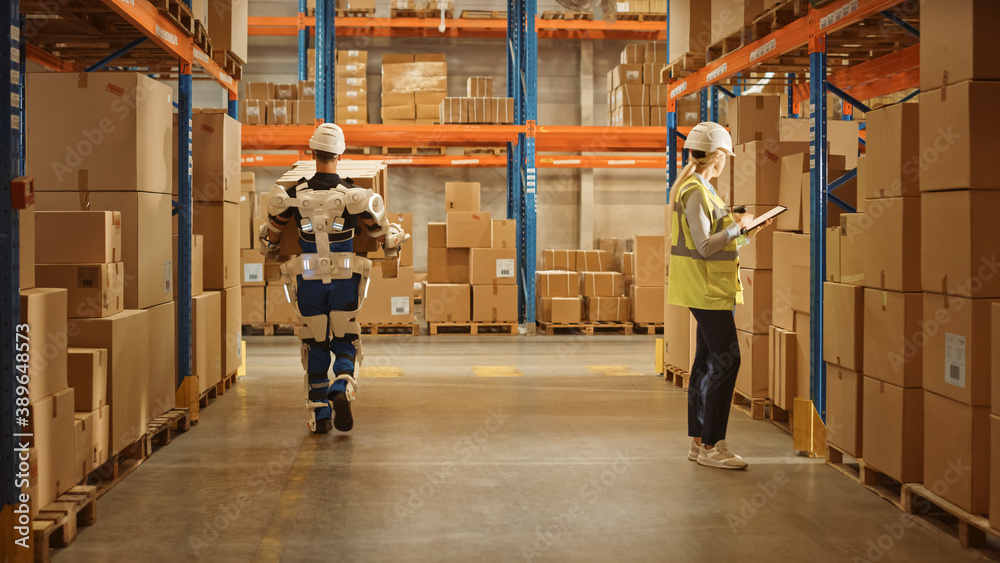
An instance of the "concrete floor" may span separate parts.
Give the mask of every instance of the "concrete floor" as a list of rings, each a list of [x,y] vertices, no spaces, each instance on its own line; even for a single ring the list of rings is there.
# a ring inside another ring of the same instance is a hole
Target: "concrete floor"
[[[652,337],[366,337],[369,367],[402,367],[403,376],[365,378],[355,408],[356,427],[351,433],[310,436],[306,432],[296,338],[248,338],[248,373],[234,389],[202,411],[200,424],[155,454],[98,502],[98,524],[82,530],[74,546],[56,552],[55,561],[125,562],[199,560],[218,562],[405,561],[776,561],[973,561],[978,557],[904,519],[900,511],[822,463],[793,455],[790,437],[772,425],[733,412],[729,435],[731,447],[752,464],[747,472],[730,472],[701,467],[687,460],[686,393],[654,376]],[[524,373],[519,377],[477,377],[472,366],[514,366]]]

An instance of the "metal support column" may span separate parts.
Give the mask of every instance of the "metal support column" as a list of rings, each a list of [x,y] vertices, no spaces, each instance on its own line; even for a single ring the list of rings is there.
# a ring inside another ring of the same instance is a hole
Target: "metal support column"
[[[232,118],[239,121],[239,107],[238,96],[237,92],[228,91],[228,97],[227,114]]]
[[[711,114],[717,111],[717,106],[711,98],[715,93],[714,85],[698,93],[699,99],[699,122],[709,121]]]
[[[298,80],[303,81],[308,79],[308,62],[307,58],[308,52],[309,28],[305,26],[304,19],[307,15],[307,0],[298,0],[298,15],[299,19],[298,28]]]
[[[810,176],[811,192],[811,265],[810,352],[811,398],[817,411],[825,423],[826,417],[825,407],[826,399],[825,387],[826,373],[823,358],[823,330],[824,314],[823,283],[826,278],[825,265],[826,250],[825,239],[827,216],[827,187],[828,181],[827,158],[827,57],[825,36],[817,36],[810,39],[811,133],[811,172]]]
[[[676,180],[678,172],[677,167],[677,123],[676,102],[673,100],[669,100],[667,110],[667,147],[666,156],[667,164],[666,168],[667,178],[666,203],[670,203],[670,189]]]
[[[178,286],[177,311],[177,385],[180,386],[184,379],[192,374],[192,250],[191,246],[192,230],[192,162],[191,158],[192,84],[191,67],[189,62],[179,61],[181,71],[178,78],[178,107],[177,164],[178,186],[177,205],[178,235],[177,282]]]
[[[795,111],[794,94],[794,84],[796,77],[796,73],[788,73],[788,80],[789,83],[786,90],[787,104],[787,115],[791,118],[797,118],[799,114]]]
[[[316,117],[317,121],[334,122],[333,100],[335,95],[335,23],[334,0],[317,0],[316,5],[316,71],[315,75],[316,97]]]
[[[15,425],[16,408],[15,395],[16,375],[23,373],[17,370],[18,333],[31,338],[30,329],[20,328],[19,275],[19,212],[13,208],[10,185],[18,172],[21,136],[20,132],[21,64],[21,31],[18,0],[11,0],[0,5],[0,19],[3,23],[6,45],[0,52],[0,62],[9,74],[8,86],[0,90],[0,107],[4,107],[5,118],[0,123],[0,179],[4,194],[0,199],[0,296],[0,343],[0,360],[3,366],[0,379],[0,452],[0,505],[13,504],[17,499],[18,490],[15,486],[16,465],[14,433],[22,431],[21,427]]]

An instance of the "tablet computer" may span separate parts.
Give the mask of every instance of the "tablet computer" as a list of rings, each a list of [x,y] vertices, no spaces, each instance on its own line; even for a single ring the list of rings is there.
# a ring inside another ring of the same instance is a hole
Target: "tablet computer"
[[[788,210],[788,208],[783,206],[777,206],[759,216],[754,218],[750,225],[742,229],[740,233],[745,233],[753,230],[765,224],[767,221],[776,217],[782,213]]]

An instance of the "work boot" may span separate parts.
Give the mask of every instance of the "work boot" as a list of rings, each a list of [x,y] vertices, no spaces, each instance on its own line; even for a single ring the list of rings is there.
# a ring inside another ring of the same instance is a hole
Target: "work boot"
[[[333,423],[330,418],[325,418],[316,420],[316,428],[313,433],[316,434],[326,434],[332,429]]]
[[[341,391],[331,391],[330,395],[332,400],[334,414],[333,425],[338,431],[347,432],[353,428],[353,419],[350,402],[345,392]]]

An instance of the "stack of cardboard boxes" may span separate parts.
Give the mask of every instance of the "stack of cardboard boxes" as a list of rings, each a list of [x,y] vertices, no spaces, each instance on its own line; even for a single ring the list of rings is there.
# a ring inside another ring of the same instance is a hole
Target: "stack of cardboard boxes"
[[[758,16],[764,11],[765,7],[770,7],[773,3],[762,0],[712,0],[704,4],[710,4],[711,32],[710,44],[714,44],[724,39],[735,35],[740,36],[741,32],[749,34],[749,27]]]
[[[613,3],[616,14],[667,14],[667,0],[627,0],[625,1],[617,1]]]
[[[673,61],[690,53],[703,55],[711,42],[713,25],[711,14],[712,2],[703,0],[670,0],[669,5],[669,52]]]
[[[631,257],[631,264],[626,267],[626,275],[632,275],[634,281],[629,291],[633,323],[645,325],[658,325],[664,322],[665,285],[666,281],[666,237],[662,235],[646,235],[644,236],[635,236],[633,244],[634,252]]]
[[[634,260],[632,252],[615,251],[627,248],[627,244],[617,244],[619,239],[599,239],[597,250],[543,250],[541,254],[542,268],[536,273],[537,317],[540,322],[557,324],[596,323],[630,323],[632,307],[628,294]]]
[[[404,243],[399,253],[398,266],[394,277],[385,277],[380,259],[385,258],[382,249],[368,256],[374,261],[368,293],[358,320],[364,325],[412,325],[416,322],[414,307],[414,291],[413,242],[412,238]],[[413,234],[412,213],[398,213],[388,212],[387,217],[388,222],[399,224],[407,234]],[[391,267],[384,270],[389,273]]]
[[[382,102],[381,115],[383,123],[405,125],[435,124],[440,122],[440,105],[447,95],[447,65],[444,54],[384,54],[382,61]]]
[[[337,50],[336,55],[336,80],[334,104],[336,108],[335,115],[336,123],[345,125],[369,124],[368,100],[367,95],[367,71],[368,55],[367,51],[355,50]]]
[[[375,0],[336,0],[335,7],[336,10],[344,10],[354,12],[361,12],[374,13],[375,9]],[[309,16],[315,16],[316,0],[307,0],[307,12]]]
[[[514,109],[513,98],[501,98],[493,97],[493,77],[483,76],[468,77],[467,84],[466,97],[449,97],[442,99],[439,108],[440,123],[503,124],[513,123],[514,117]]]
[[[315,121],[315,86],[313,80],[288,83],[260,82],[247,82],[240,105],[240,122],[249,125],[312,125]]]
[[[463,182],[445,184],[446,223],[428,223],[428,269],[423,298],[424,314],[428,323],[465,322],[488,323],[514,323],[518,322],[516,270],[516,254],[514,222],[510,220],[492,220],[490,214],[480,211],[480,184]]]
[[[666,44],[661,42],[651,42],[644,44],[628,44],[621,54],[620,64],[608,73],[607,80],[609,123],[613,126],[666,126],[667,85],[662,83],[660,70],[666,63]]]
[[[990,60],[982,39],[990,33],[985,26],[973,22],[996,21],[998,11],[992,2],[976,1],[930,7],[922,15],[929,42],[922,47],[919,116],[919,152],[903,160],[905,174],[919,168],[920,237],[923,254],[919,264],[923,304],[923,351],[923,482],[944,498],[972,514],[989,514],[994,527],[1000,528],[1000,416],[1000,365],[997,361],[1000,311],[1000,278],[994,209],[1000,204],[1000,185],[986,147],[995,145],[994,119],[986,117],[1000,88],[1000,72]],[[966,469],[955,481],[953,466],[959,458]],[[930,485],[944,481],[950,484],[943,493]],[[909,245],[913,230],[903,234]],[[991,347],[994,367],[991,381]]]
[[[264,257],[258,249],[258,229],[262,222],[259,218],[262,213],[266,216],[266,211],[260,210],[263,203],[256,192],[255,185],[256,178],[254,172],[241,172],[240,215],[239,229],[240,235],[240,263],[239,274],[241,278],[241,324],[261,324],[265,322],[265,307],[264,290],[265,284]]]

